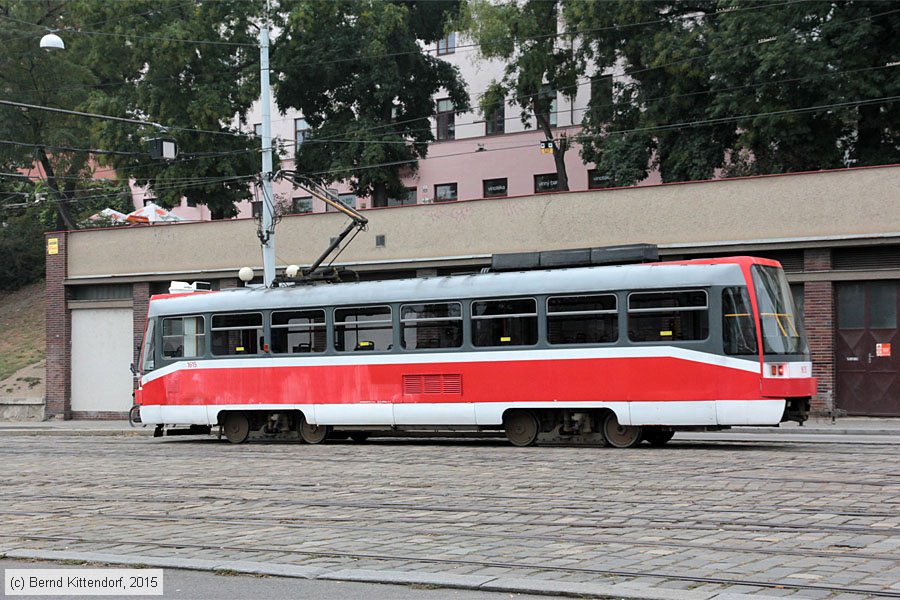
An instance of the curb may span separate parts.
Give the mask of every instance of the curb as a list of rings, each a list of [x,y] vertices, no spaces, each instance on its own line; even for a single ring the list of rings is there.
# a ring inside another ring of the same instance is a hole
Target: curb
[[[405,571],[364,569],[348,569],[330,570],[311,566],[232,560],[214,560],[87,552],[17,549],[0,551],[0,558],[55,561],[74,561],[115,565],[121,565],[258,575],[380,584],[433,586],[437,587],[553,596],[584,597],[625,600],[774,600],[780,597],[755,594],[740,594],[657,588],[633,583],[625,584],[584,583],[528,578],[503,577]]]

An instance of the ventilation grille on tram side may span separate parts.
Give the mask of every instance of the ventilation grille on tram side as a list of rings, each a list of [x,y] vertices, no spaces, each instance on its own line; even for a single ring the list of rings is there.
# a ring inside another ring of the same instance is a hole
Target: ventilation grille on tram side
[[[900,245],[835,249],[832,255],[832,265],[834,270],[852,270],[875,269],[900,268]]]
[[[417,374],[413,375],[403,375],[403,395],[436,394],[447,394],[460,395],[462,392],[462,383],[460,374]]]

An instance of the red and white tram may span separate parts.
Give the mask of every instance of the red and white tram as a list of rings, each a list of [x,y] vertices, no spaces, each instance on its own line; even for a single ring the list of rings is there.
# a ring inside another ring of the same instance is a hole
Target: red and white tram
[[[475,274],[398,280],[266,288],[250,287],[215,292],[153,296],[150,305],[136,396],[141,422],[164,428],[188,425],[205,432],[218,425],[229,440],[238,444],[252,435],[294,434],[313,444],[343,433],[360,440],[373,430],[503,430],[514,445],[563,440],[601,442],[618,447],[667,442],[678,429],[714,429],[745,425],[774,425],[787,420],[805,421],[815,389],[807,343],[780,264],[761,258],[738,257],[677,262]]]

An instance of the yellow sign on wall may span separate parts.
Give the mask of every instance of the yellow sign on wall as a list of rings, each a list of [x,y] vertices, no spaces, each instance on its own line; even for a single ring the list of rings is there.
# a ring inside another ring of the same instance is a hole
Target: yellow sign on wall
[[[58,238],[48,238],[47,243],[47,255],[56,255],[59,251],[59,247]]]

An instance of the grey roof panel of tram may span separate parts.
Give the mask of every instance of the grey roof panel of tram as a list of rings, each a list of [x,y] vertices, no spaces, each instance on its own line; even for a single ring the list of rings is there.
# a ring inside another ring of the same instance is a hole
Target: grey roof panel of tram
[[[150,302],[149,316],[214,312],[248,311],[310,306],[359,305],[398,302],[415,302],[477,298],[497,298],[546,294],[561,294],[640,289],[672,289],[718,285],[745,285],[745,281],[739,264],[655,264],[629,265],[459,275],[333,284],[303,285],[287,287],[265,288],[261,286],[228,289],[210,293],[200,293]]]

